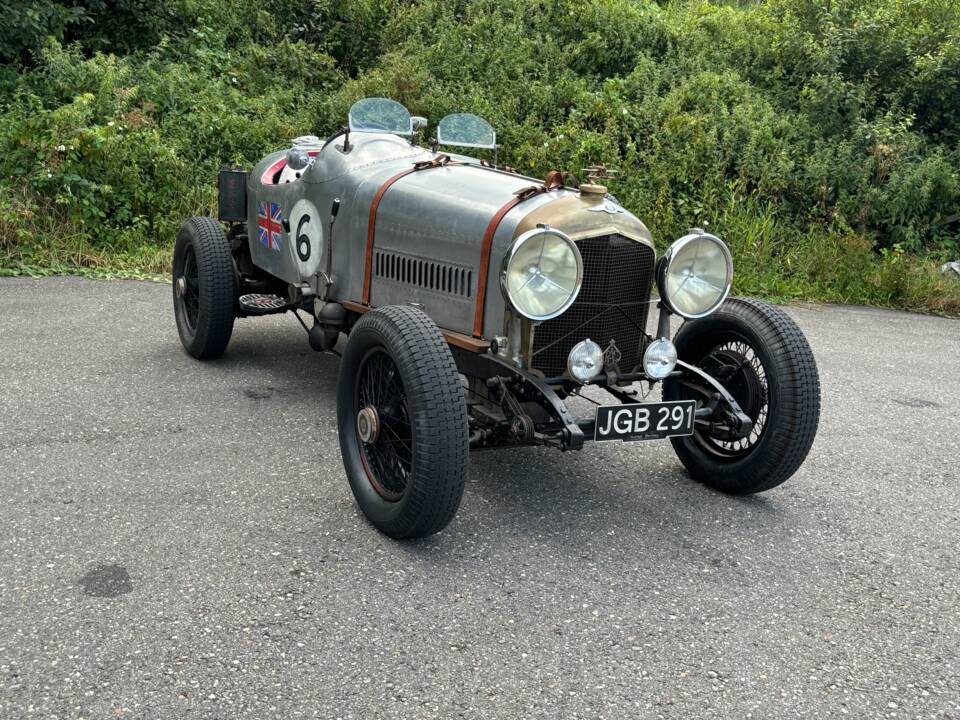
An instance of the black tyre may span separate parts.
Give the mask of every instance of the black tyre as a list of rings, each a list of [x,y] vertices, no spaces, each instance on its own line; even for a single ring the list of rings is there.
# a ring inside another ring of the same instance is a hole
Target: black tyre
[[[340,444],[345,470],[357,503],[373,525],[392,538],[417,538],[439,532],[454,518],[463,493],[469,446],[467,413],[464,392],[452,354],[439,329],[426,314],[410,306],[388,306],[365,314],[351,330],[341,362],[338,387],[338,420]]]
[[[199,359],[213,359],[223,354],[231,336],[235,317],[235,306],[237,298],[237,279],[229,242],[218,222],[208,217],[191,217],[183,225],[177,237],[173,261],[173,292],[175,316],[179,335],[187,353]]]
[[[683,464],[695,479],[726,493],[747,494],[767,490],[782,483],[794,474],[807,456],[817,431],[820,409],[820,384],[813,353],[803,333],[791,318],[780,309],[758,301],[737,298],[728,300],[719,310],[707,317],[685,323],[675,338],[679,358],[704,370],[720,381],[754,423],[753,431],[745,438],[731,441],[699,422],[692,436],[672,439],[673,446]],[[664,385],[664,399],[704,399],[700,394],[672,379]]]

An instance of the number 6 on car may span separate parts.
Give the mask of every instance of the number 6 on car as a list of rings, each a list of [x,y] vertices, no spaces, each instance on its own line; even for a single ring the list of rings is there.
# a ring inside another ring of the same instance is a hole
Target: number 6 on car
[[[293,311],[311,316],[307,339],[314,350],[329,351],[345,336],[337,394],[337,420],[345,473],[359,506],[373,525],[393,538],[421,537],[442,530],[455,516],[463,491],[469,451],[526,445],[581,451],[586,441],[669,439],[692,478],[735,495],[762,491],[784,482],[799,469],[813,442],[819,421],[820,387],[814,356],[801,331],[784,311],[755,300],[728,298],[733,276],[732,256],[721,238],[694,227],[674,242],[658,261],[649,229],[609,194],[596,175],[579,184],[568,174],[552,170],[541,182],[498,165],[496,132],[484,119],[460,112],[438,122],[433,150],[416,144],[426,122],[390,99],[368,98],[351,107],[347,124],[323,141],[311,135],[294,139],[289,148],[269,155],[249,171],[225,168],[220,174],[219,218],[188,218],[177,237],[173,263],[173,302],[178,332],[188,354],[213,359],[226,350],[236,318]],[[605,391],[618,401],[582,418],[572,413],[565,400],[586,386]],[[661,386],[662,402],[637,403],[631,385]],[[485,158],[438,152],[438,146],[474,149]],[[649,309],[658,308],[654,331],[648,331]],[[670,332],[673,315],[684,320],[676,334]]]

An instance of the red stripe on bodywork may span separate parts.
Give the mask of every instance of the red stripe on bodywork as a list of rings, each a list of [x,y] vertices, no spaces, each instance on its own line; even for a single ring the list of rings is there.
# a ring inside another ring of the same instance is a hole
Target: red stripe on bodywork
[[[542,185],[528,187],[515,192],[515,197],[502,206],[489,222],[483,237],[480,260],[473,331],[473,337],[481,338],[485,309],[485,297],[488,280],[489,263],[493,240],[500,223],[507,213],[523,201],[544,193],[563,188],[563,182],[564,174],[557,171],[551,171],[547,175]]]
[[[516,192],[514,197],[499,209],[489,222],[484,234],[482,242],[476,298],[473,334],[474,338],[481,338],[487,280],[493,240],[500,223],[507,213],[519,204],[532,197],[563,187],[562,176],[553,170],[542,185],[528,187]],[[370,306],[370,293],[376,220],[377,210],[384,194],[394,183],[409,174],[434,167],[442,167],[462,163],[450,161],[447,156],[441,155],[434,160],[422,162],[387,179],[381,186],[373,197],[369,212],[365,258],[364,282],[362,292],[362,305]]]
[[[275,184],[273,179],[279,171],[283,169],[286,165],[287,161],[286,155],[275,162],[265,170],[261,177],[261,184],[270,185],[274,185]],[[318,150],[312,150],[307,152],[310,157],[316,157],[320,151]]]
[[[433,168],[461,164],[457,162],[452,162],[446,154],[439,154],[433,159],[414,163],[412,167],[389,178],[378,190],[371,202],[368,221],[367,242],[365,257],[365,263],[364,280],[362,294],[362,304],[369,305],[370,299],[370,290],[372,271],[372,261],[374,244],[376,217],[378,208],[381,200],[387,189],[400,179],[412,173]]]

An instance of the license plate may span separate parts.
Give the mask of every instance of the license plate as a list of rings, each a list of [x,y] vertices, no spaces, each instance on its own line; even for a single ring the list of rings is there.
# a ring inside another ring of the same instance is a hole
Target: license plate
[[[600,441],[614,440],[631,441],[657,439],[689,435],[693,434],[695,411],[695,400],[669,402],[624,404],[596,407],[595,440]]]

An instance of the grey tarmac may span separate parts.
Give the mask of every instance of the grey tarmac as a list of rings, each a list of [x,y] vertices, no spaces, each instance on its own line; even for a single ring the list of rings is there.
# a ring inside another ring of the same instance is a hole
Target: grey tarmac
[[[813,344],[823,382],[823,415],[818,440],[799,474],[781,488],[748,499],[723,496],[689,480],[667,442],[589,445],[581,454],[527,449],[472,454],[461,511],[446,532],[423,541],[396,543],[377,533],[357,511],[343,473],[334,421],[338,358],[312,352],[299,325],[289,316],[239,320],[225,358],[201,364],[181,351],[172,315],[170,286],[158,282],[0,279],[0,718],[260,718],[835,718],[960,718],[960,321],[855,307],[788,307]]]

